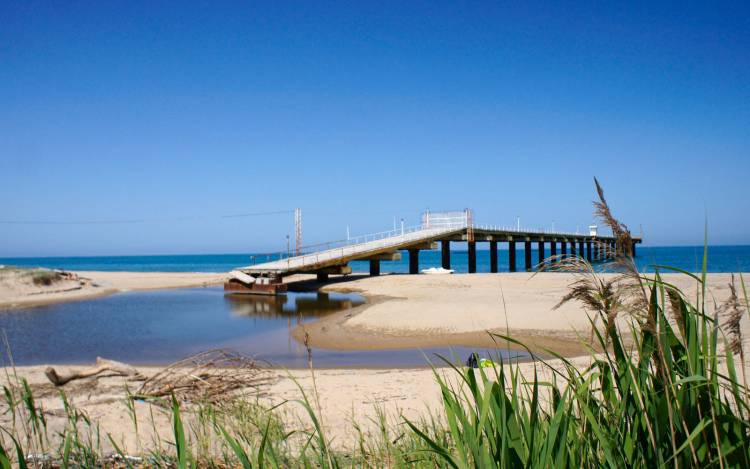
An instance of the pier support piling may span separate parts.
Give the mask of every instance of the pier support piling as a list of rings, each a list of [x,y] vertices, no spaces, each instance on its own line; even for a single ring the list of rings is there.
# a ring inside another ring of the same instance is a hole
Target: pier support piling
[[[532,267],[531,260],[531,241],[527,240],[524,242],[525,258],[525,269],[526,271],[530,271]]]
[[[598,241],[594,241],[593,252],[593,261],[597,263],[600,259],[600,247]]]
[[[631,251],[631,255],[632,257],[636,257],[636,243],[634,242],[633,241]]]
[[[329,276],[329,274],[327,273],[317,273],[316,276],[316,280],[319,282],[324,282],[328,280]]]
[[[557,241],[552,241],[550,244],[550,250],[551,262],[556,262],[557,259],[555,257],[557,254]]]
[[[419,274],[419,249],[408,249],[409,257],[409,274]]]
[[[380,260],[376,260],[374,259],[369,261],[369,272],[370,276],[376,276],[380,275]]]
[[[583,258],[585,257],[585,243],[583,239],[579,240],[578,252],[580,257]]]
[[[586,258],[590,263],[592,260],[592,245],[591,240],[587,240],[586,243]]]
[[[567,240],[563,240],[561,243],[561,258],[563,258],[563,259],[567,257]]]
[[[450,269],[451,262],[450,253],[450,240],[444,240],[441,242],[441,246],[442,268],[445,269]]]
[[[468,247],[468,273],[476,273],[476,241],[470,241],[467,243]]]
[[[538,241],[537,245],[538,253],[538,263],[540,267],[544,263],[545,257],[545,247],[544,249],[545,244],[544,241]]]
[[[498,262],[497,241],[492,240],[494,241],[490,241],[490,269],[491,273],[498,273]]]
[[[516,272],[517,268],[516,263],[516,245],[515,241],[509,241],[508,253],[509,265],[509,272]]]
[[[571,257],[576,257],[576,242],[577,241],[573,240],[571,241],[570,242],[570,249]]]

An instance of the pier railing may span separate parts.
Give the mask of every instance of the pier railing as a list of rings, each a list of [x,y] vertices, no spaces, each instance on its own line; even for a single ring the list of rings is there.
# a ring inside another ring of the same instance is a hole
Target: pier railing
[[[295,251],[290,250],[251,256],[252,265],[263,264],[268,264],[269,269],[293,269],[354,255],[366,254],[370,252],[379,251],[391,246],[396,246],[411,242],[434,238],[444,234],[466,229],[469,225],[466,219],[456,218],[447,223],[434,224],[430,223],[407,227],[400,227],[395,229],[351,237],[345,239],[320,243],[304,246]],[[514,226],[509,226],[471,223],[471,229],[515,233],[547,234],[551,236],[582,236],[582,233],[565,232]]]
[[[407,242],[425,239],[466,228],[466,223],[457,223],[433,228],[421,225],[397,228],[397,229],[355,236],[347,239],[327,242],[304,246],[296,252],[286,251],[256,255],[252,256],[253,264],[270,262],[296,260],[295,265],[289,267],[298,267],[297,263],[301,262],[300,266],[322,262],[334,258],[380,250],[391,245],[398,245]]]
[[[561,236],[589,236],[584,233],[576,232],[568,232],[548,229],[542,228],[512,227],[501,225],[479,224],[473,224],[472,228],[476,230],[501,231],[519,233],[524,233],[545,234]]]

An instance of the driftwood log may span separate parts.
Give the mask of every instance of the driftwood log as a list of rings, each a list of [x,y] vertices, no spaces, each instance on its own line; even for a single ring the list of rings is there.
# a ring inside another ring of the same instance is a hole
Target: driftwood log
[[[97,357],[95,366],[90,368],[75,372],[65,373],[59,373],[55,368],[51,367],[46,368],[45,374],[50,381],[56,386],[61,386],[73,380],[87,378],[99,375],[105,373],[128,377],[134,380],[143,380],[145,379],[136,368],[124,363]]]

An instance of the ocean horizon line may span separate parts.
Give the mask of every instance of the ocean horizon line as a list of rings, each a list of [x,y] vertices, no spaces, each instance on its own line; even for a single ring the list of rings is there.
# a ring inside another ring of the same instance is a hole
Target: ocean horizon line
[[[0,256],[0,260],[19,259],[67,259],[120,258],[159,257],[190,256],[253,256],[276,255],[284,252],[283,250],[275,251],[260,250],[256,251],[236,252],[189,252],[167,253],[123,254],[86,254],[80,255],[76,254],[62,255],[4,255]],[[706,246],[702,244],[680,244],[662,245],[638,244],[637,250],[656,248],[698,248],[702,249]],[[750,243],[746,244],[707,244],[708,248],[714,247],[719,248],[750,248]],[[483,246],[485,242],[478,242],[476,251],[489,251],[488,246]],[[508,251],[508,246],[502,247],[504,242],[498,242],[498,251]],[[464,248],[458,248],[451,247],[451,252],[469,252]],[[523,250],[523,242],[516,242],[517,250]],[[532,242],[532,251],[536,251],[537,241]],[[452,244],[465,243],[465,241],[452,241]],[[549,250],[548,245],[545,245],[545,250]],[[433,251],[439,251],[439,249],[431,250]]]

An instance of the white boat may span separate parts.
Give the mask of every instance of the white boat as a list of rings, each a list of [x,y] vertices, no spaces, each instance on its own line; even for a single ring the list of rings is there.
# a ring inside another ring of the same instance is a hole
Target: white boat
[[[430,268],[421,270],[421,273],[425,274],[436,275],[446,274],[450,274],[454,273],[454,270],[450,269],[445,269],[441,267],[437,268],[434,267]]]

